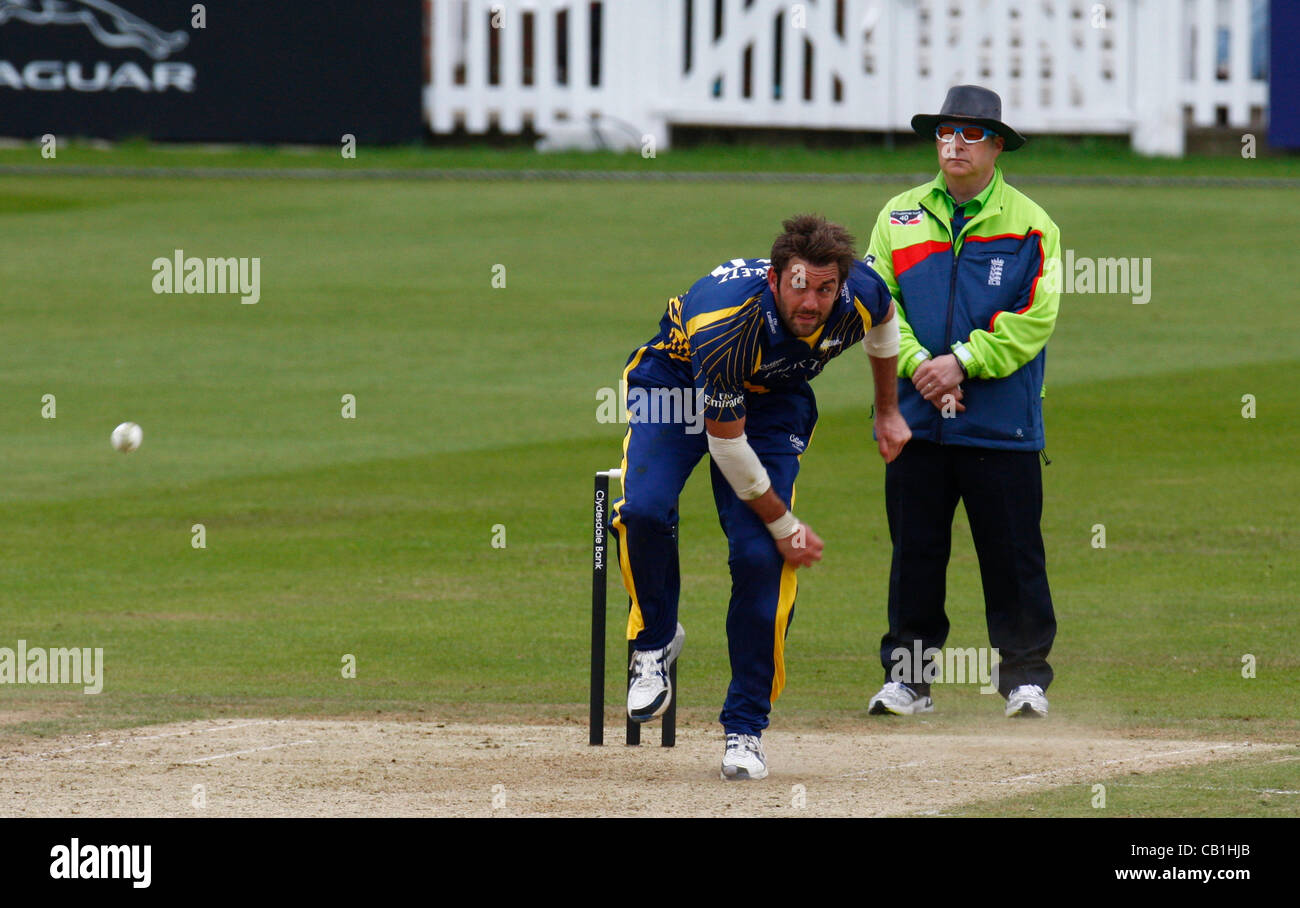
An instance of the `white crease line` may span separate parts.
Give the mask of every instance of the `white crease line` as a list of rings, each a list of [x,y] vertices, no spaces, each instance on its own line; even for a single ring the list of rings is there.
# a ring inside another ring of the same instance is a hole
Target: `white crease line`
[[[834,778],[866,778],[876,773],[901,769],[928,765],[928,761],[914,761],[898,764],[891,764],[887,766],[858,771],[851,773],[838,775]]]
[[[1239,744],[1221,744],[1153,754],[1141,754],[1126,758],[1106,760],[1099,764],[1079,764],[998,780],[993,784],[1006,784],[1035,779],[1040,777],[1084,770],[1096,770],[1119,764],[1143,760],[1154,760],[1166,757],[1235,748],[1240,749],[1259,745]]]
[[[209,728],[165,733],[145,736],[131,736],[123,739],[95,742],[73,746],[65,749],[30,754],[0,755],[0,760],[38,759],[81,750],[142,741],[228,730],[271,724],[280,724],[286,720],[260,720],[234,725],[213,726]]]
[[[310,740],[289,742],[233,752],[195,759],[182,761],[180,765],[197,764],[238,756],[273,750],[287,747],[316,744],[317,742]]]

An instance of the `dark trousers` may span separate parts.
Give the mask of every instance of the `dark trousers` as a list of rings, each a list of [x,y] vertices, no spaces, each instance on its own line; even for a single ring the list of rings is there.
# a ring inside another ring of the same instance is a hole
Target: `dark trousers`
[[[944,647],[950,627],[944,608],[953,516],[959,498],[965,505],[979,562],[990,645],[1000,653],[998,688],[1004,697],[1018,685],[1035,684],[1046,690],[1054,675],[1047,661],[1057,626],[1047,580],[1040,524],[1042,505],[1041,468],[1037,451],[1011,451],[938,444],[913,439],[886,469],[886,506],[893,550],[888,601],[889,631],[881,640],[881,662],[889,681],[899,646],[910,652]],[[929,695],[929,683],[908,680],[908,685],[921,695]]]

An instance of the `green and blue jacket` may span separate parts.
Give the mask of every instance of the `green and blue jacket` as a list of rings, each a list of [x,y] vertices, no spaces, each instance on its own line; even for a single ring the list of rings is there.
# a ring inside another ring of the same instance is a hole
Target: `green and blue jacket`
[[[1046,343],[1055,326],[1059,301],[1059,229],[1039,206],[1004,180],[1000,167],[986,188],[958,210],[940,173],[934,180],[894,197],[882,209],[874,227],[867,260],[888,286],[900,317],[899,407],[915,438],[944,443],[1017,450],[1041,450],[1044,445],[1042,410]],[[945,418],[941,410],[922,398],[909,379],[923,360],[950,352],[956,355],[968,377],[962,384],[964,410]]]

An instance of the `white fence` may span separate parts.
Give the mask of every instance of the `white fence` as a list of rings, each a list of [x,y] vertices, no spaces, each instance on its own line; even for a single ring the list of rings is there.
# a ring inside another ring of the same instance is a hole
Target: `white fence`
[[[1005,120],[1024,133],[1106,133],[1131,135],[1135,149],[1149,154],[1181,155],[1187,123],[1245,128],[1258,121],[1267,104],[1265,0],[802,0],[430,0],[430,83],[426,88],[426,113],[433,132],[520,132],[527,124],[542,135],[600,117],[623,124],[630,135],[653,137],[658,148],[667,147],[669,125],[709,125],[890,131],[907,130],[914,112],[937,112],[949,85],[979,83],[1000,92]]]

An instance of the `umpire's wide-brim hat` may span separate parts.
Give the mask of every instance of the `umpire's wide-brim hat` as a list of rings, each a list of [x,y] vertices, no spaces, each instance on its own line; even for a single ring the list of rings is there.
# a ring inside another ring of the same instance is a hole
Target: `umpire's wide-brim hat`
[[[1004,139],[1004,150],[1013,151],[1024,145],[1026,138],[1001,121],[1001,101],[999,95],[989,89],[972,85],[960,85],[950,88],[939,114],[916,114],[911,121],[912,129],[923,138],[933,138],[938,123],[948,120],[957,120],[975,123],[993,131]]]

